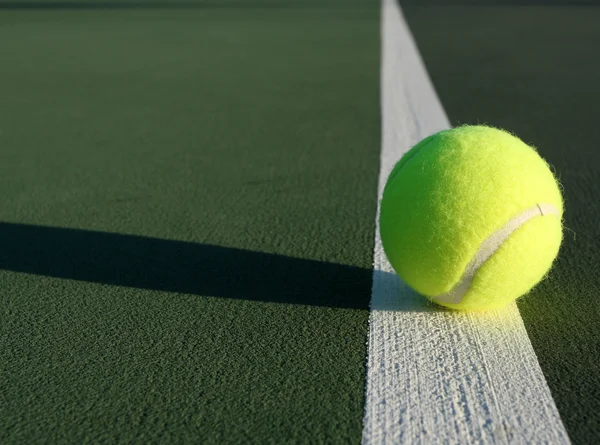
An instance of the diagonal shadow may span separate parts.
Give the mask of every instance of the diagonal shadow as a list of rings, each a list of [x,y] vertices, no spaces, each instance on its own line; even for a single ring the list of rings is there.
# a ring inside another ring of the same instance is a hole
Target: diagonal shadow
[[[0,223],[0,269],[46,276],[143,289],[238,299],[357,309],[368,309],[370,300],[372,270],[356,267],[239,249],[137,236],[82,230],[7,223]]]

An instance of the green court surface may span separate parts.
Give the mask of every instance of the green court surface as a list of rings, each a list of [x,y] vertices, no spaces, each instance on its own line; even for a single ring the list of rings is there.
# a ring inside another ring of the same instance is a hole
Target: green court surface
[[[139,8],[73,8],[58,4],[40,8],[0,7],[0,195],[0,258],[0,443],[220,443],[349,442],[361,437],[365,363],[379,149],[379,11],[376,2],[345,4],[321,2],[319,7],[261,7],[261,3],[235,7]]]
[[[0,444],[200,443],[205,444],[359,444],[362,438],[377,196],[381,145],[381,8],[379,0],[70,1],[0,1]],[[600,106],[600,8],[557,1],[542,7],[539,1],[454,2],[407,0],[399,2],[451,123],[487,123],[507,128],[537,147],[557,171],[565,192],[566,239],[554,271],[518,307],[562,420],[574,444],[591,444],[600,440],[600,304],[599,300],[600,200]]]

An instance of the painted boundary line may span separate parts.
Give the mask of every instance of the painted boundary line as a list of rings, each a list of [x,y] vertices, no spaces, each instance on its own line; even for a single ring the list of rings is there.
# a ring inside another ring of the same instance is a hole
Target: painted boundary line
[[[569,440],[515,304],[504,310],[482,313],[458,313],[440,310],[410,290],[394,273],[384,254],[377,225],[374,256],[374,267],[369,336],[367,382],[363,437],[363,444],[568,444]],[[382,0],[382,147],[379,183],[379,198],[387,177],[395,162],[415,143],[429,134],[449,126],[449,122],[435,93],[396,0]]]

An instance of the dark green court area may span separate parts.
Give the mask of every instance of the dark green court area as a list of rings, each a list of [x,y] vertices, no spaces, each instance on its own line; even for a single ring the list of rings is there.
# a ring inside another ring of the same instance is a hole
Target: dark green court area
[[[255,2],[100,3],[0,2],[0,362],[0,443],[347,443],[361,440],[366,347],[379,147],[379,8],[375,2]]]

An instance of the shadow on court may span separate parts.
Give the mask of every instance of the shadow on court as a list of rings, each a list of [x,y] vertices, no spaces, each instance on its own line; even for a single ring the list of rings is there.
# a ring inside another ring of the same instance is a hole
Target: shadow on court
[[[368,309],[371,301],[372,270],[358,267],[219,246],[93,231],[9,223],[0,223],[0,269],[30,274],[134,288],[226,298],[341,308]],[[373,309],[417,312],[439,310],[426,300],[410,291],[404,290],[395,274],[378,271],[374,278],[384,283],[383,287],[398,295],[387,295],[385,300],[374,298]]]
[[[371,291],[371,270],[343,265],[225,247],[136,236],[81,230],[6,223],[0,223],[0,269],[32,274],[134,288],[228,298],[345,308],[368,309]]]
[[[0,269],[30,274],[134,288],[226,298],[354,309],[369,309],[373,272],[369,269],[232,248],[130,235],[9,223],[0,223]],[[432,311],[431,305],[421,297],[403,291],[404,299],[397,295],[387,299],[384,305],[374,300],[374,308],[381,310],[416,311]],[[393,274],[378,271],[376,279],[396,281],[397,277]]]

